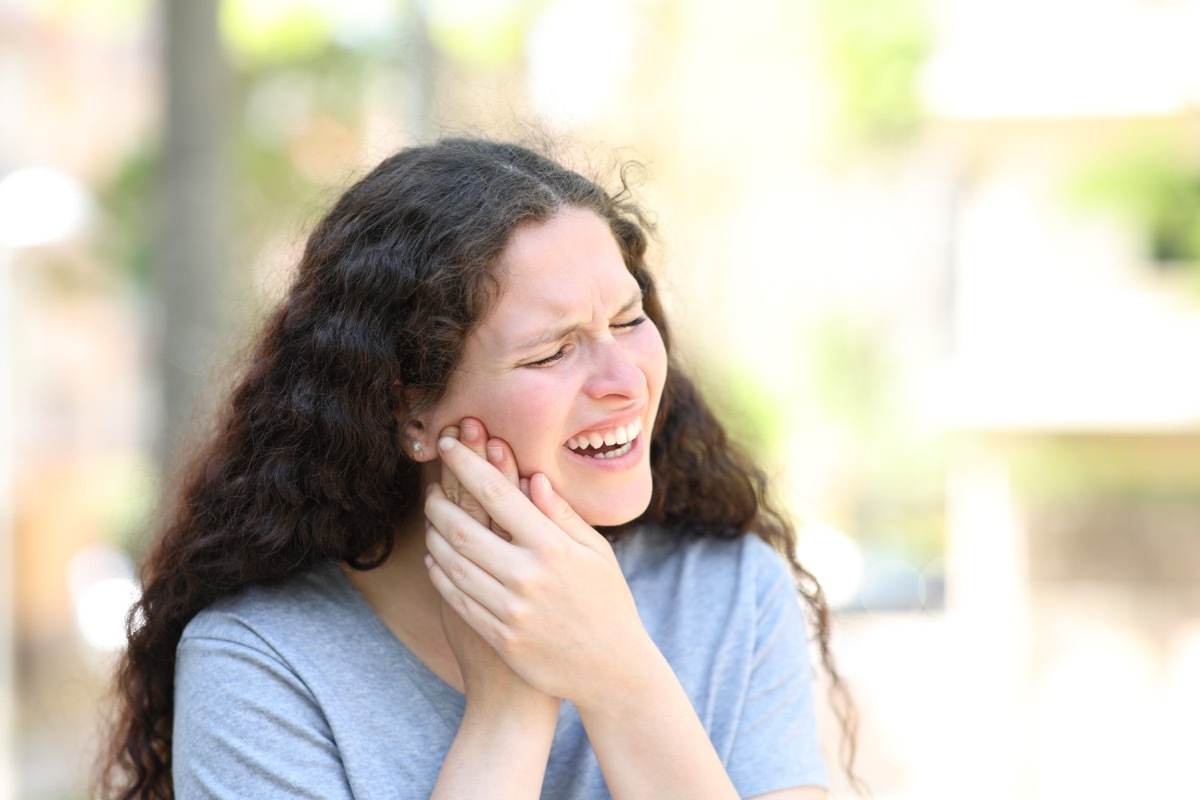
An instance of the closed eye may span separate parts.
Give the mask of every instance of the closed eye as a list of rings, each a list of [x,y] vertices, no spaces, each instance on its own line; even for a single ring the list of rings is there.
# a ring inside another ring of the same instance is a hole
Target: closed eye
[[[548,366],[564,357],[566,353],[566,347],[559,349],[556,353],[546,358],[526,364],[525,366],[536,367]]]
[[[531,367],[546,367],[562,359],[567,353],[568,347],[562,347],[554,354],[545,358],[525,364],[524,366]],[[640,316],[627,322],[612,325],[611,327],[619,329],[633,329],[647,321],[648,318],[644,315]]]

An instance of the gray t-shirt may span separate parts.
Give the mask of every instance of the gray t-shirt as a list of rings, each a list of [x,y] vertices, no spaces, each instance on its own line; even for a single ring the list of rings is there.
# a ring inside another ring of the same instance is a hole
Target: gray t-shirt
[[[205,609],[187,626],[177,652],[173,758],[174,790],[178,798],[428,798],[462,717],[465,697],[433,674],[388,629],[335,564],[327,564],[272,588],[254,587]],[[614,546],[644,625],[673,668],[742,797],[790,787],[828,784],[815,729],[811,672],[802,610],[786,564],[759,537],[749,535],[732,541],[675,539],[647,529],[627,537]],[[542,798],[609,798],[603,777],[574,706],[563,704],[546,771]]]

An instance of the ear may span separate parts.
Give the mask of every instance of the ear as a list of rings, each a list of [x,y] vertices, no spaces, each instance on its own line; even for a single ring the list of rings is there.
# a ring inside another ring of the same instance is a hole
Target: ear
[[[396,416],[401,425],[400,440],[401,448],[407,456],[417,462],[427,462],[436,459],[436,441],[429,431],[429,426],[425,423],[430,412],[417,416],[411,416],[409,410],[416,405],[411,390],[407,390],[397,380],[396,388],[400,398],[396,412]]]
[[[419,418],[410,418],[403,425],[401,434],[402,446],[407,456],[418,462],[428,462],[437,458],[436,443],[434,436],[430,435],[428,426]]]

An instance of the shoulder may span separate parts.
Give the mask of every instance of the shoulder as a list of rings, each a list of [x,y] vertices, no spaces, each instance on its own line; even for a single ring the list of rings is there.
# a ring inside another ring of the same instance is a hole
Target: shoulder
[[[655,529],[643,529],[616,544],[617,557],[643,618],[652,626],[651,620],[661,616],[674,625],[737,625],[744,630],[746,625],[753,625],[765,608],[782,603],[795,603],[798,599],[790,568],[780,555],[757,535],[749,534],[729,539],[686,537]]]
[[[186,628],[185,635],[197,635],[226,627],[231,621],[239,620],[245,623],[265,623],[277,620],[282,621],[323,608],[339,605],[343,592],[338,579],[339,568],[334,563],[325,563],[276,584],[247,586],[236,594],[219,599],[196,615]]]
[[[177,796],[236,797],[292,796],[299,797],[350,797],[337,741],[339,730],[338,686],[330,679],[343,665],[330,663],[330,654],[338,654],[344,599],[337,582],[341,570],[331,563],[275,585],[250,587],[201,611],[188,625],[177,648],[172,743],[174,780]]]
[[[703,584],[710,591],[719,586],[747,588],[763,588],[794,585],[790,568],[784,559],[758,535],[751,533],[729,539],[687,536],[656,528],[646,528],[636,532],[618,542],[615,548],[618,559],[629,583],[668,581],[687,584]]]
[[[204,641],[221,641],[235,643],[261,651],[272,651],[283,661],[289,652],[299,649],[310,650],[315,646],[322,649],[336,649],[340,643],[333,640],[370,626],[370,619],[361,613],[360,602],[338,565],[327,562],[277,584],[250,586],[235,595],[217,601],[197,614],[185,628],[180,644],[183,649]]]

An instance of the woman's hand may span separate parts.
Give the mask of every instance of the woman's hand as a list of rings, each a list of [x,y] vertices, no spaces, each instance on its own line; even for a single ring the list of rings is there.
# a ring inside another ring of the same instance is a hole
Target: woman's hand
[[[491,712],[525,710],[544,713],[556,722],[560,700],[537,692],[509,668],[492,647],[485,641],[443,600],[442,607],[442,627],[460,668],[469,705],[474,709],[487,709]],[[500,439],[488,440],[485,428],[477,419],[465,418],[459,427],[446,428],[441,436],[455,439],[478,457],[487,459],[501,476],[514,487],[519,486],[517,466],[510,448]],[[463,487],[453,472],[443,465],[439,487],[441,494],[480,526],[489,528],[493,534],[508,540],[508,534],[491,520],[486,511],[473,495]],[[426,557],[433,577],[440,569]]]
[[[645,797],[732,800],[738,796],[684,689],[640,622],[634,602],[609,542],[583,521],[553,488],[544,473],[531,476],[528,497],[499,470],[454,438],[444,437],[437,443],[444,467],[470,496],[478,499],[486,516],[511,536],[503,539],[435,487],[426,498],[427,545],[434,561],[429,575],[443,598],[522,679],[543,692],[575,703],[611,795],[616,800]]]
[[[636,687],[645,664],[662,658],[639,620],[634,601],[608,541],[584,522],[540,473],[531,476],[528,497],[495,465],[454,437],[444,437],[438,442],[444,470],[456,477],[459,487],[482,504],[481,514],[492,521],[491,527],[436,486],[426,498],[426,514],[431,523],[425,540],[433,560],[431,579],[445,600],[517,674],[542,692],[571,700],[582,712],[607,705],[626,688]],[[503,539],[492,532],[496,526],[510,535]]]

